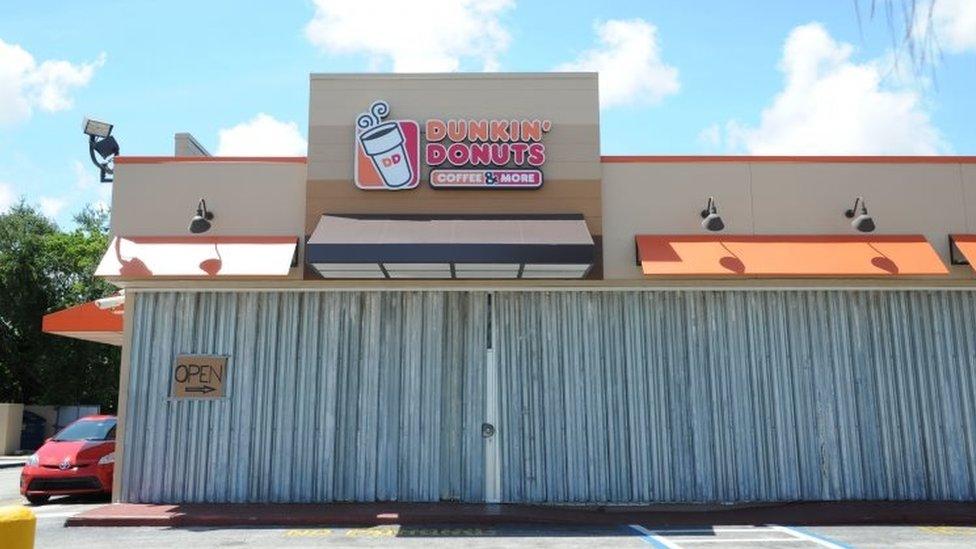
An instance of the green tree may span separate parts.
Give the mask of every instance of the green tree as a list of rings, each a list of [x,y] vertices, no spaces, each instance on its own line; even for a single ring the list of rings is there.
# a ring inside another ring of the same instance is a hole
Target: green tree
[[[111,286],[93,276],[95,267],[108,245],[107,212],[87,208],[75,217],[77,228],[64,232],[29,205],[22,202],[0,216],[0,400],[39,404],[100,404],[104,410],[114,410],[116,405],[119,356],[119,348],[41,333],[41,320],[44,314],[101,297],[112,292]]]

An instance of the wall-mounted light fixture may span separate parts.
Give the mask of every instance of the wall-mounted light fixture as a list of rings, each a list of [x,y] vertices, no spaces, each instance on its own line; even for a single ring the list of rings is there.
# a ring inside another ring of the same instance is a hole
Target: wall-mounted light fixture
[[[873,232],[876,227],[872,217],[868,213],[864,198],[859,196],[856,199],[852,208],[845,211],[845,217],[852,220],[851,224],[857,231],[864,232]]]
[[[702,210],[700,214],[702,219],[701,225],[705,229],[709,231],[715,232],[723,230],[725,226],[721,217],[717,212],[717,205],[714,198],[710,196],[707,202],[706,208]]]
[[[209,230],[213,224],[211,222],[214,218],[214,214],[207,209],[206,203],[204,198],[201,198],[197,208],[196,213],[192,218],[189,225],[189,232],[196,234],[203,233]]]
[[[114,125],[101,121],[85,118],[83,122],[83,133],[89,137],[89,149],[91,161],[100,171],[100,182],[112,182],[114,178],[114,157],[119,154],[119,145],[117,141],[111,134]]]

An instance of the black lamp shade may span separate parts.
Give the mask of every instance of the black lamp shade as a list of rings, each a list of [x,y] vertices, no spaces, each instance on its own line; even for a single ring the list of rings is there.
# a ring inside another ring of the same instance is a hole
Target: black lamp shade
[[[701,223],[703,228],[709,231],[715,232],[723,230],[725,226],[723,220],[718,214],[713,212],[704,217]]]
[[[876,227],[872,217],[865,213],[855,216],[851,223],[855,229],[861,232],[873,232]]]
[[[95,142],[92,146],[99,155],[104,158],[108,158],[115,155],[118,155],[119,151],[119,145],[115,138],[111,136],[109,136]]]
[[[189,225],[189,232],[196,234],[207,232],[211,227],[211,222],[202,215],[197,214],[193,217]]]

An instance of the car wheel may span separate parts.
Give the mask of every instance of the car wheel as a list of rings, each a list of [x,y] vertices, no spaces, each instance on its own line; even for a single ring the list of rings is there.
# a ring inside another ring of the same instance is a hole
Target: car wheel
[[[29,495],[25,498],[33,505],[42,505],[48,502],[50,496],[46,495]]]

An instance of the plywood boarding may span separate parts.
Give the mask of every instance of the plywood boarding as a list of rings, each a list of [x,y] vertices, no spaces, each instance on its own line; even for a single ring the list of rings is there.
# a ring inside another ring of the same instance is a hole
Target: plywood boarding
[[[751,502],[849,500],[976,501],[976,414],[976,339],[971,328],[976,319],[976,293],[927,291],[575,292],[499,292],[494,299],[501,418],[496,425],[502,452],[502,501],[548,503]]]
[[[487,298],[484,293],[406,292],[222,292],[188,293],[151,292],[138,295],[132,310],[131,375],[126,383],[124,466],[116,482],[120,501],[136,503],[354,501],[483,501],[484,453],[481,425],[484,420],[485,338],[487,327]],[[173,355],[179,352],[228,356],[225,399],[169,399]]]

